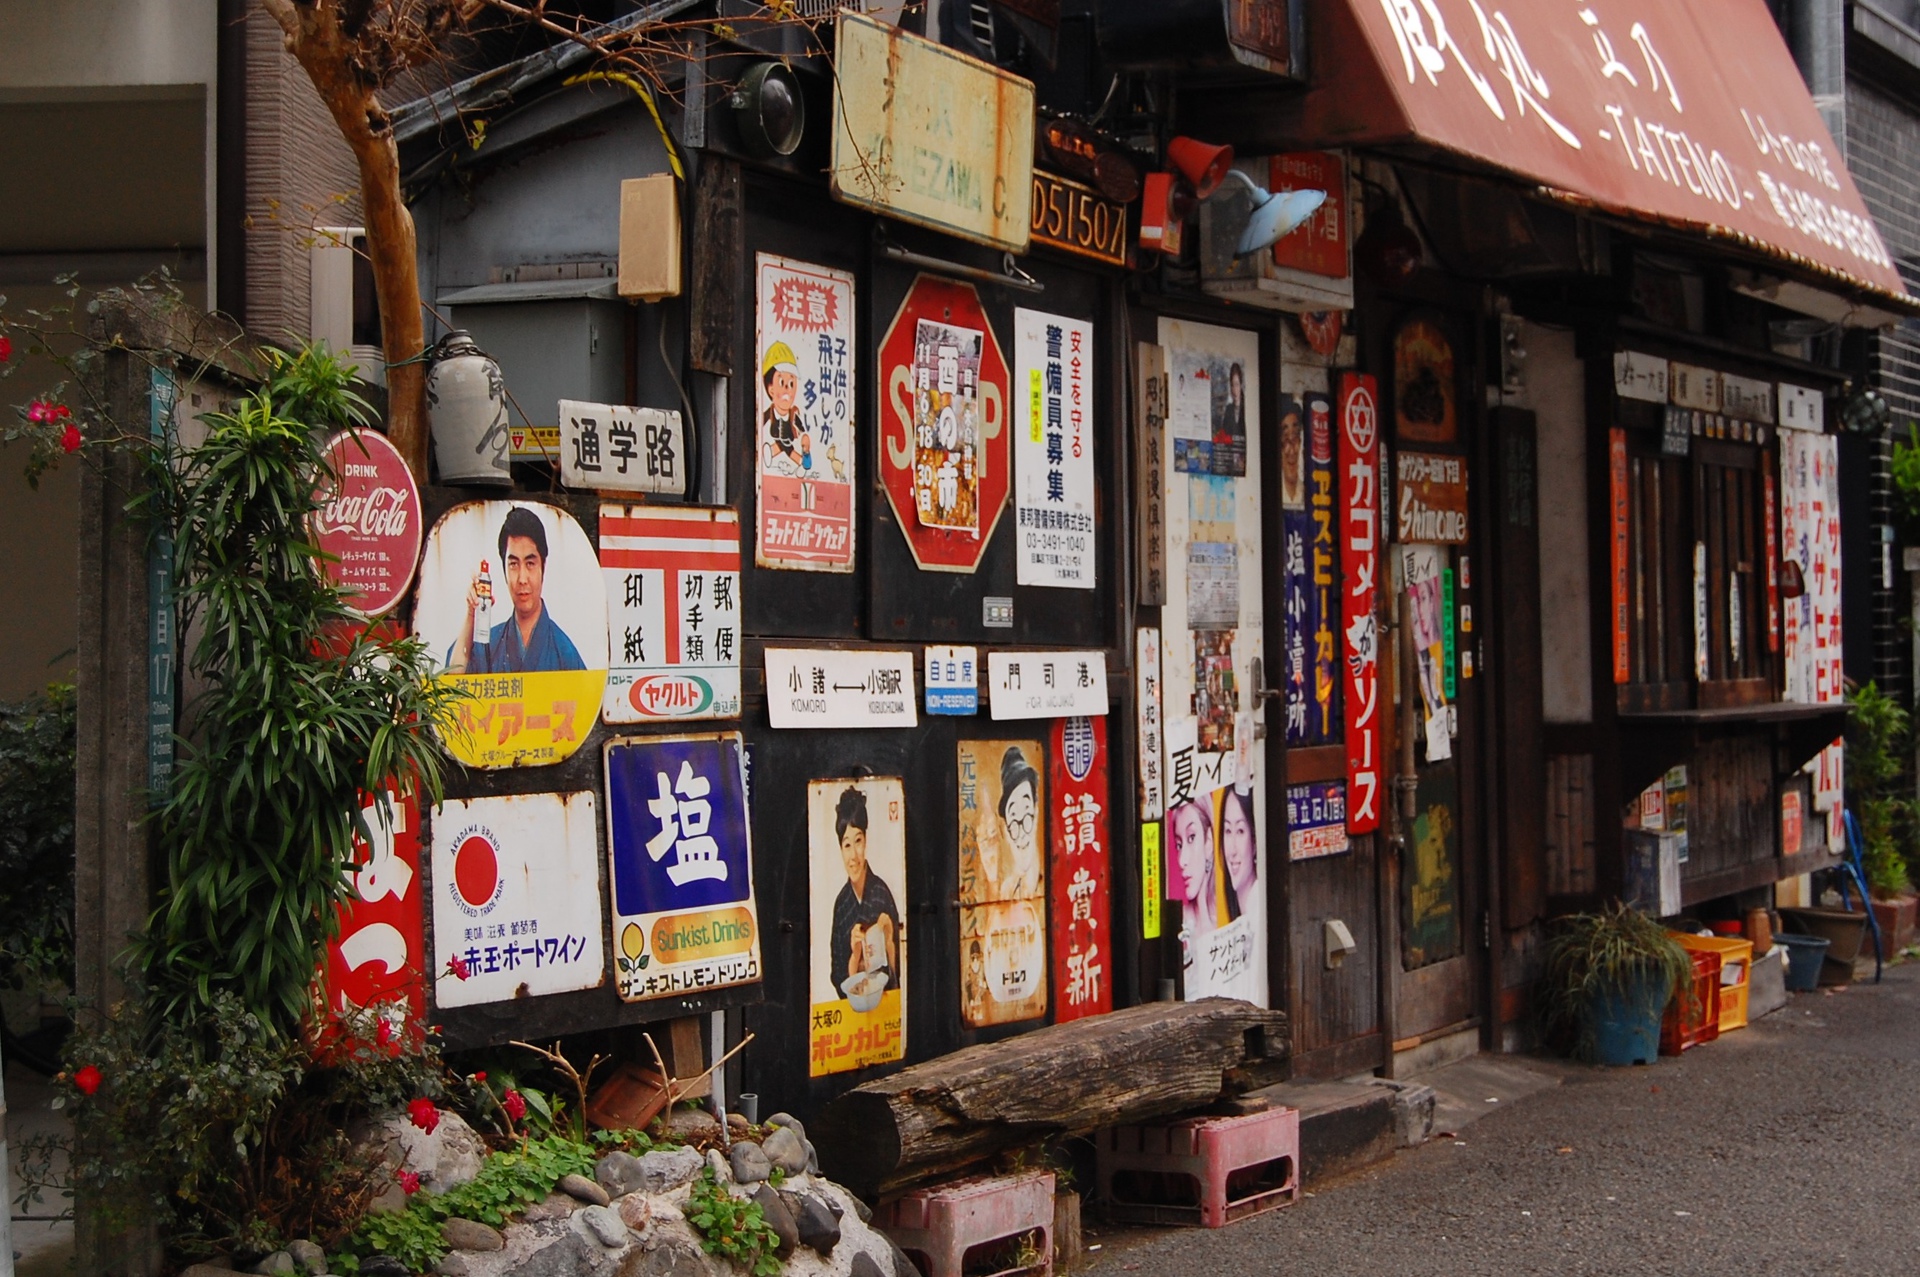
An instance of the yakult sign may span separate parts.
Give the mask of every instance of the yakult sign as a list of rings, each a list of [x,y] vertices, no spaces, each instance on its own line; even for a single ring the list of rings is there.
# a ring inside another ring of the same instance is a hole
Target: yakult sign
[[[421,499],[411,472],[386,436],[367,430],[340,431],[327,441],[324,455],[334,478],[322,495],[322,506],[313,519],[313,530],[322,551],[330,558],[323,561],[329,580],[347,592],[347,604],[364,617],[380,616],[397,606],[411,585],[422,543]]]

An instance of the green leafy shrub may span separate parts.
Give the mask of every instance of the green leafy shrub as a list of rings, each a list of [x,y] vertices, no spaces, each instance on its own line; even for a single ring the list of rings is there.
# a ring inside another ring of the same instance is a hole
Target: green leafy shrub
[[[55,684],[23,701],[0,706],[0,880],[8,884],[0,896],[0,983],[9,988],[56,992],[71,984],[73,955],[75,764],[75,693],[71,685]]]
[[[728,1189],[718,1183],[709,1167],[694,1184],[685,1210],[687,1221],[701,1237],[704,1251],[739,1264],[754,1277],[773,1277],[782,1267],[776,1253],[779,1235],[766,1220],[760,1204],[734,1197]]]
[[[1870,682],[1849,692],[1845,779],[1848,800],[1860,824],[1863,862],[1869,886],[1877,896],[1890,897],[1909,889],[1917,851],[1914,839],[1914,802],[1902,787],[1907,755],[1912,746],[1911,717],[1905,709]]]
[[[1595,1043],[1592,1009],[1595,998],[1621,989],[1650,973],[1659,981],[1663,1006],[1677,992],[1692,998],[1692,966],[1687,953],[1658,922],[1616,901],[1600,911],[1558,918],[1547,944],[1544,967],[1539,986],[1538,1008],[1546,1038],[1581,1058],[1592,1058]]]

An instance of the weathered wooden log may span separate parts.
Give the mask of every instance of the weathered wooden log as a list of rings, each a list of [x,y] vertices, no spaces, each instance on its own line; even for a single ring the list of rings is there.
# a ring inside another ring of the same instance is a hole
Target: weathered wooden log
[[[935,1175],[959,1170],[1000,1150],[1052,1137],[1182,1113],[1284,1078],[1289,1044],[1287,1015],[1234,999],[1214,998],[1192,1003],[1152,1003],[968,1048],[860,1086],[831,1103],[809,1128],[826,1174],[866,1195],[889,1192]]]

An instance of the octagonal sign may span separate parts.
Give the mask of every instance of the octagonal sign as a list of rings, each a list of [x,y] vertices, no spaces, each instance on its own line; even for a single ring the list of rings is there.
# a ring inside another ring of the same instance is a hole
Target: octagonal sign
[[[1007,501],[1011,486],[1009,436],[1007,432],[1009,370],[974,287],[921,273],[904,298],[879,348],[879,372],[883,398],[881,452],[882,483],[915,561],[923,571],[975,572]]]

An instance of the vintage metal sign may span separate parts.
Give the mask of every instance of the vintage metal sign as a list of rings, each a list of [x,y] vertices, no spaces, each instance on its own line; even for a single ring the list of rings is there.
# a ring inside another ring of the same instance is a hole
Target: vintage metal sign
[[[1718,413],[1721,408],[1721,375],[1715,370],[1674,361],[1670,366],[1669,392],[1673,403],[1682,407],[1709,413]]]
[[[1270,158],[1268,189],[1276,195],[1299,189],[1324,191],[1326,200],[1303,225],[1277,240],[1272,249],[1275,265],[1329,278],[1344,279],[1351,273],[1347,205],[1347,178],[1344,158],[1336,152],[1308,151],[1277,155]]]
[[[609,871],[612,899],[611,933],[616,955],[616,987],[623,1000],[636,1001],[706,991],[760,980],[761,952],[753,884],[744,751],[738,732],[705,735],[629,737],[605,745]]]
[[[1609,431],[1610,625],[1612,637],[1612,672],[1615,685],[1629,683],[1631,676],[1630,649],[1630,522],[1631,518],[1628,457],[1625,430],[1614,428]]]
[[[561,482],[569,488],[684,496],[688,477],[685,433],[680,412],[628,406],[599,404],[561,399],[558,403],[561,440],[560,456]]]
[[[1436,316],[1416,316],[1404,321],[1395,334],[1393,345],[1395,437],[1401,443],[1450,444],[1456,439],[1458,426],[1458,390],[1453,349],[1444,322]]]
[[[889,24],[842,9],[837,18],[830,182],[835,199],[1014,253],[1026,253],[1030,235],[1034,126],[1034,88],[1028,81]]]
[[[777,729],[913,727],[917,723],[912,654],[907,651],[766,648],[765,652],[768,710],[771,726]]]
[[[608,723],[736,717],[740,714],[740,552],[738,513],[731,508],[603,505],[600,511],[600,557],[609,613],[610,664],[602,712]]]
[[[1725,373],[1720,373],[1721,411],[1726,415],[1746,421],[1772,424],[1775,419],[1772,382]]]
[[[881,469],[886,496],[917,565],[925,571],[975,572],[1011,493],[1008,367],[974,287],[922,273],[908,290],[881,344],[878,361],[882,396]]]
[[[604,977],[604,921],[597,875],[598,846],[595,794],[583,791],[447,800],[433,813],[432,865],[435,966],[434,1001],[439,1008],[458,1007],[599,987]]]
[[[1141,850],[1141,906],[1142,936],[1146,939],[1158,939],[1162,933],[1162,900],[1165,893],[1163,882],[1162,826],[1157,820],[1140,824]]]
[[[1456,455],[1422,453],[1400,450],[1395,459],[1398,508],[1396,541],[1403,543],[1466,544],[1468,540],[1468,500],[1466,460]]]
[[[1824,396],[1817,390],[1782,382],[1778,386],[1779,410],[1779,425],[1783,428],[1802,430],[1820,433],[1824,431]]]
[[[355,1037],[362,1048],[366,1032],[378,1033],[361,1016],[386,1025],[394,1049],[417,1036],[425,1015],[424,911],[419,808],[416,794],[399,795],[390,785],[380,800],[365,794],[360,812],[368,837],[356,832],[354,862],[343,872],[349,884],[349,896],[336,907],[339,925],[322,965],[322,988],[327,1017],[320,1026],[323,1041],[340,1042],[342,1033]]]
[[[979,668],[977,648],[972,646],[928,646],[923,655],[925,707],[928,713],[938,715],[971,716],[977,714],[979,704],[978,681]]]
[[[530,502],[484,501],[458,505],[441,517],[428,536],[415,607],[414,629],[446,677],[468,694],[437,727],[450,752],[466,765],[487,768],[546,765],[570,758],[591,731],[600,711],[608,670],[607,595],[595,549],[573,517],[560,507]]]
[[[1137,589],[1139,606],[1161,606],[1166,599],[1167,490],[1163,480],[1164,437],[1169,391],[1164,348],[1149,342],[1135,345],[1136,485]]]
[[[1380,567],[1379,421],[1375,380],[1370,375],[1347,373],[1341,377],[1338,419],[1338,471],[1340,476],[1342,520],[1341,644],[1345,674],[1344,723],[1347,764],[1347,830],[1355,834],[1368,833],[1379,827],[1382,798],[1382,708],[1379,702],[1379,645],[1376,604]]]
[[[1800,568],[1805,590],[1799,597],[1785,600],[1783,623],[1784,698],[1789,701],[1818,704],[1843,700],[1840,505],[1836,437],[1787,430],[1780,435],[1781,554]]]
[[[755,414],[756,564],[766,567],[829,572],[853,571],[856,440],[855,281],[849,273],[760,253],[756,258],[757,321]]]
[[[961,908],[961,994],[963,1024],[972,1029],[1045,1016],[1049,991],[1047,959],[1047,811],[1043,778],[1047,763],[1040,741],[961,741],[957,747],[959,897]]]
[[[420,495],[411,471],[386,436],[371,430],[346,430],[328,439],[323,449],[332,478],[313,522],[319,549],[331,557],[322,564],[329,580],[347,593],[346,604],[365,617],[381,616],[398,606],[413,582],[425,528]]]
[[[1080,715],[1102,716],[1107,713],[1107,688],[1104,650],[1079,651],[1015,652],[995,651],[988,653],[988,679],[990,714],[996,721]]]
[[[1098,191],[1058,175],[1035,168],[1032,179],[1031,235],[1033,242],[1120,267],[1127,265],[1127,206],[1101,195]]]
[[[1629,350],[1620,350],[1613,354],[1614,386],[1616,395],[1625,399],[1664,404],[1668,402],[1669,362],[1663,358]]]
[[[1161,665],[1161,631],[1154,627],[1140,627],[1135,633],[1135,668],[1140,820],[1157,822],[1164,813]]]
[[[1346,786],[1336,781],[1287,786],[1286,793],[1289,848],[1289,859],[1297,861],[1350,851]]]
[[[905,1055],[909,901],[906,892],[906,797],[901,777],[862,777],[811,781],[807,790],[809,865],[809,1076],[818,1077],[900,1060]]]
[[[1023,411],[1016,411],[1013,444],[1016,521],[1016,582],[1024,586],[1094,589],[1096,581],[1093,379],[1093,325],[1087,321],[1025,309],[1015,309],[1015,385]]]
[[[1054,953],[1053,994],[1056,1024],[1112,1010],[1112,987],[1108,971],[1115,949],[1111,937],[1107,806],[1109,798],[1106,719],[1076,716],[1054,720],[1049,739],[1051,863],[1051,941]]]

